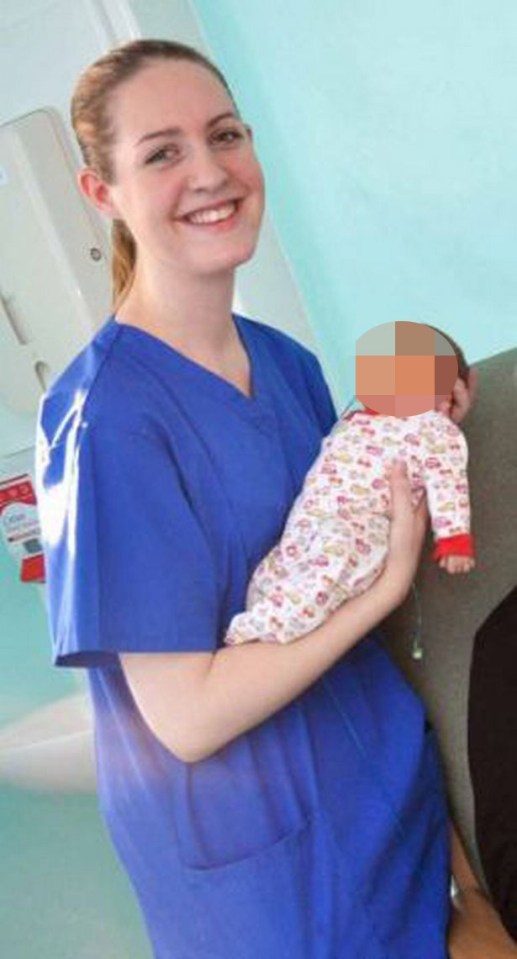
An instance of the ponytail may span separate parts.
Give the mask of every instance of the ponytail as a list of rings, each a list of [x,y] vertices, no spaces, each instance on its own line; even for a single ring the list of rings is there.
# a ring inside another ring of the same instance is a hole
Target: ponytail
[[[112,250],[111,265],[113,310],[117,310],[127,295],[133,282],[136,263],[136,245],[132,235],[123,221],[114,219],[111,230]]]

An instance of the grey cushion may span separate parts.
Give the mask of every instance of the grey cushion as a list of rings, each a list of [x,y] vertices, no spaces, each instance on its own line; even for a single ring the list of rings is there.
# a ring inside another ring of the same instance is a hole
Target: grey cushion
[[[475,632],[490,613],[517,582],[517,349],[483,360],[478,364],[480,379],[477,400],[463,426],[469,447],[469,472],[472,502],[473,528],[477,549],[477,567],[471,574],[452,576],[438,569],[429,557],[429,548],[425,551],[416,582],[416,590],[386,624],[389,645],[402,669],[424,698],[441,743],[452,812],[481,879],[482,875],[474,836],[473,803],[467,756],[467,713],[469,672]],[[411,645],[416,630],[425,649],[421,661],[411,659]]]

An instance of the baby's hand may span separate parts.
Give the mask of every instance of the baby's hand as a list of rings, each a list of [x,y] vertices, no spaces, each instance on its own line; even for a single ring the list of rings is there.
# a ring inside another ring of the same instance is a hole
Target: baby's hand
[[[463,573],[468,573],[475,567],[475,560],[471,557],[456,555],[448,555],[442,557],[439,561],[439,566],[450,574]]]

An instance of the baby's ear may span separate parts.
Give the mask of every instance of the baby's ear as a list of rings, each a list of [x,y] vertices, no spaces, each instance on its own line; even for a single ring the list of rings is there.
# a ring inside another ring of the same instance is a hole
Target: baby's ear
[[[436,407],[437,411],[447,416],[450,416],[452,404],[452,397],[450,398],[444,399],[439,402]]]

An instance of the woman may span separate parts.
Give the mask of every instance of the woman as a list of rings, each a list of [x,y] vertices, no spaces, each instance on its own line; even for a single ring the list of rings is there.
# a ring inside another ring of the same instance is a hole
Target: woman
[[[80,174],[81,190],[113,222],[116,313],[57,382],[43,404],[40,426],[39,483],[56,663],[88,667],[95,714],[100,803],[111,835],[137,893],[158,959],[278,959],[287,955],[303,959],[416,959],[444,959],[448,906],[448,847],[446,812],[434,741],[420,704],[372,637],[358,641],[402,601],[412,581],[424,533],[425,506],[412,511],[406,478],[398,465],[392,471],[394,512],[387,569],[368,591],[334,612],[324,625],[289,646],[259,643],[220,648],[230,617],[243,607],[247,582],[256,564],[278,538],[291,504],[336,415],[318,365],[312,354],[277,331],[231,315],[234,269],[254,253],[263,209],[263,180],[250,135],[219,72],[197,52],[173,43],[138,41],[109,53],[79,79],[72,115],[87,167]],[[459,406],[468,406],[468,394],[458,386]]]

